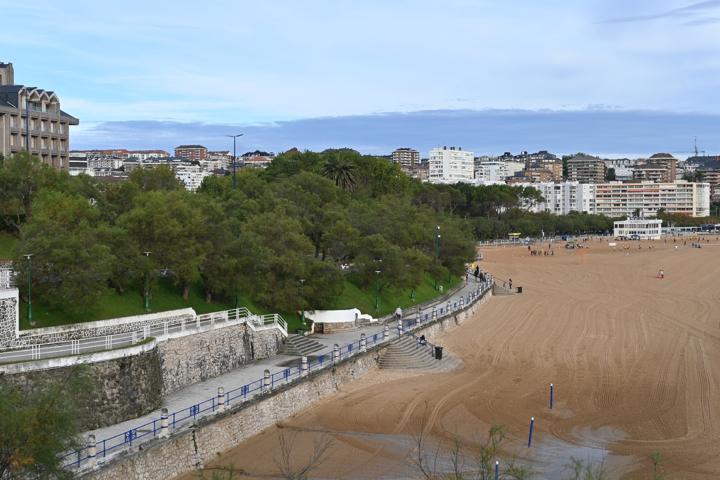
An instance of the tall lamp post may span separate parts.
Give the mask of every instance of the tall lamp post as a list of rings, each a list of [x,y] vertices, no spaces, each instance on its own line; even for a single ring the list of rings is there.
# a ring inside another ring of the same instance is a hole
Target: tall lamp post
[[[236,139],[239,137],[244,135],[243,133],[239,133],[241,134],[227,135],[225,136],[233,138],[233,157],[232,161],[233,171],[233,188],[236,188],[237,183],[236,178]]]
[[[440,226],[438,225],[436,226],[435,243],[435,254],[436,260],[439,264],[440,252],[440,241],[441,237],[440,230]],[[438,289],[437,278],[435,278],[435,290],[437,290]]]
[[[306,280],[304,279],[300,279],[300,296],[302,300],[303,298],[303,290],[304,284]],[[304,308],[301,308],[301,317],[302,325],[304,326],[306,325],[304,312]]]
[[[28,303],[27,318],[29,325],[34,326],[34,322],[32,316],[32,264],[31,259],[33,254],[25,254],[24,256],[28,262]]]
[[[144,308],[146,312],[150,312],[149,295],[149,265],[146,265],[145,274],[144,300]],[[144,254],[148,259],[150,257],[151,251],[145,251]]]
[[[376,311],[379,311],[379,276],[381,272],[381,270],[375,270],[376,278],[376,284],[375,307]]]

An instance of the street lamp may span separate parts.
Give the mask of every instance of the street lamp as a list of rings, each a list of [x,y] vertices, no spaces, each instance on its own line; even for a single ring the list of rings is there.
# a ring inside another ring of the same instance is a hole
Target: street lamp
[[[436,226],[435,243],[435,250],[436,262],[440,263],[439,262],[440,254],[440,242],[441,238],[440,231],[440,226],[438,225]],[[437,290],[438,289],[437,278],[435,278],[435,290]]]
[[[149,265],[146,265],[145,274],[144,302],[144,308],[146,312],[150,312],[149,297]],[[151,251],[145,251],[144,254],[148,259],[150,257]]]
[[[32,267],[31,258],[34,254],[25,254],[23,258],[26,258],[28,262],[28,304],[27,319],[30,326],[34,326],[34,322],[32,318],[32,297],[31,299],[32,291]]]
[[[303,290],[304,284],[306,280],[304,279],[300,279],[300,293],[301,301],[303,298]],[[306,323],[304,313],[304,307],[301,307],[301,317],[302,325],[306,327]]]
[[[375,270],[376,278],[376,287],[375,304],[375,308],[377,312],[379,309],[379,275],[381,272],[381,270]]]
[[[242,133],[238,134],[230,135],[226,135],[224,136],[233,138],[233,157],[232,161],[233,171],[233,188],[236,188],[237,183],[236,178],[236,139],[239,137],[245,135]]]

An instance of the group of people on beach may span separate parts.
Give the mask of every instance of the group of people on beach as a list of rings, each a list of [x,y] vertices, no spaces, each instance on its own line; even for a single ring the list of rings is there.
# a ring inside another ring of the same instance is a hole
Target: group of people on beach
[[[528,252],[529,252],[531,256],[554,256],[554,251],[552,248],[552,244],[548,242],[548,250],[540,249],[532,249],[530,245],[528,245]]]

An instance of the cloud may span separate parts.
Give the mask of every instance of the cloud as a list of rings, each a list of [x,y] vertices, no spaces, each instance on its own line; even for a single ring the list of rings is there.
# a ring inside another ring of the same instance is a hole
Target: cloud
[[[394,148],[406,146],[419,149],[425,156],[430,148],[443,145],[456,145],[480,154],[499,154],[505,151],[534,151],[546,149],[560,154],[581,151],[608,154],[629,152],[639,156],[659,151],[689,151],[694,135],[707,153],[720,151],[720,115],[618,110],[594,106],[583,110],[436,110],[405,113],[391,112],[380,114],[314,118],[249,125],[192,122],[140,121],[107,122],[83,126],[81,130],[72,132],[72,148],[162,148],[169,150],[182,143],[201,143],[212,149],[228,149],[231,145],[223,135],[244,132],[238,147],[244,151],[258,149],[273,151],[283,151],[293,147],[314,150],[347,146],[369,154],[389,154]]]
[[[682,24],[690,26],[701,25],[714,22],[704,21],[703,16],[716,9],[720,8],[720,0],[708,0],[690,4],[685,6],[664,11],[645,15],[629,16],[614,18],[606,20],[600,23],[627,23],[644,22],[663,19],[669,19],[676,20],[689,19]]]

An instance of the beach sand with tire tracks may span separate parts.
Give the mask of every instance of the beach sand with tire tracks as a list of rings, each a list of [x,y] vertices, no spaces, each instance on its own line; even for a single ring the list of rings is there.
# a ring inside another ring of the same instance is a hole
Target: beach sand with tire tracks
[[[416,433],[424,423],[436,443],[459,439],[470,448],[494,425],[506,425],[508,435],[498,459],[503,463],[515,458],[531,467],[535,478],[561,478],[569,456],[604,461],[613,478],[651,478],[650,453],[661,452],[665,471],[673,478],[720,479],[720,261],[720,242],[713,237],[700,250],[681,243],[643,242],[640,250],[634,241],[627,251],[620,241],[614,249],[604,241],[591,241],[587,249],[568,250],[555,243],[555,256],[531,256],[525,247],[482,247],[483,267],[498,278],[512,278],[514,286],[523,286],[524,294],[494,297],[464,324],[430,340],[463,359],[462,367],[450,372],[426,374],[391,371],[374,372],[328,399],[281,423],[280,428],[295,435],[294,454],[298,459],[310,454],[313,439],[326,434],[334,440],[326,461],[313,473],[312,478],[421,478],[406,459]],[[208,466],[231,465],[251,474],[243,478],[262,478],[277,472],[273,459],[277,456],[278,432],[275,426],[221,455]],[[529,417],[536,417],[532,449],[527,447]],[[548,384],[556,387],[555,409],[548,409]],[[665,279],[655,278],[662,267]]]

